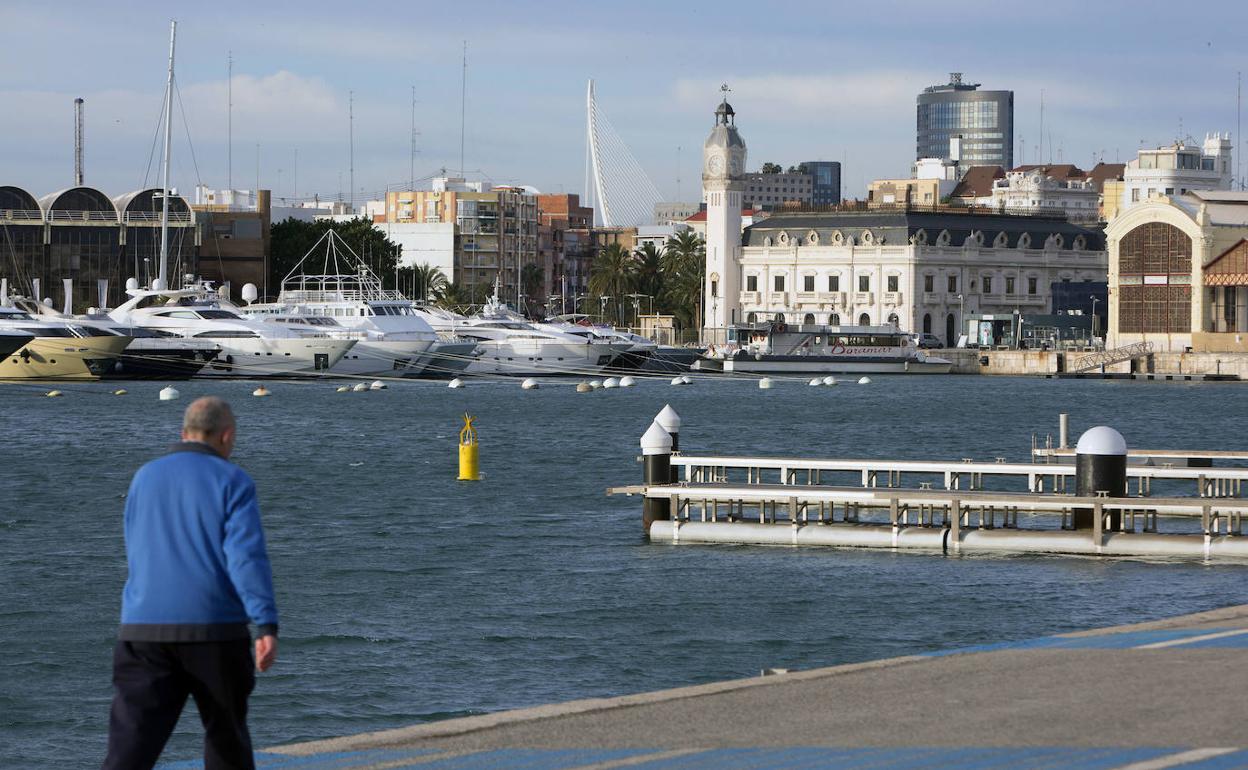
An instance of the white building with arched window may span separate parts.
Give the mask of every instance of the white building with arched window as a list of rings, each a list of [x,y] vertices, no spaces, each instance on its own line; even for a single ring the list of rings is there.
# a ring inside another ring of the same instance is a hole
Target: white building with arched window
[[[741,290],[727,315],[735,323],[778,319],[791,323],[891,325],[912,333],[929,332],[954,345],[965,316],[980,313],[1045,313],[1051,306],[1052,283],[1107,280],[1107,256],[1100,232],[1072,224],[1063,217],[971,213],[955,209],[916,211],[900,209],[818,213],[779,213],[746,229],[739,260]]]

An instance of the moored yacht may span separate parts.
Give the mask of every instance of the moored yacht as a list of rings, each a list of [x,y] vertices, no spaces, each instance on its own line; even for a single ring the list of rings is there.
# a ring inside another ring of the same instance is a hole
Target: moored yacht
[[[203,287],[175,290],[126,290],[132,298],[107,315],[118,324],[152,329],[219,345],[221,354],[199,373],[203,376],[262,377],[271,376],[296,376],[327,373],[357,342],[353,339],[335,339],[328,336],[309,336],[275,325],[245,318],[237,307]]]
[[[913,337],[891,326],[789,326],[779,321],[750,325],[729,327],[727,344],[717,350],[710,350],[693,365],[695,370],[761,374],[905,373],[944,374],[952,369],[952,361],[929,355],[915,345]]]
[[[77,380],[97,380],[119,357],[130,341],[130,337],[71,323],[42,320],[14,307],[0,307],[0,332],[14,333],[28,339],[0,359],[0,379]]]
[[[495,292],[478,315],[467,317],[439,309],[417,308],[417,312],[427,319],[439,331],[451,333],[475,342],[484,351],[480,357],[468,365],[465,374],[522,376],[599,373],[621,352],[622,347],[598,340],[537,327],[509,309],[498,300],[497,285]]]
[[[124,326],[103,314],[77,316],[65,314],[30,298],[18,297],[12,299],[13,306],[40,320],[65,323],[96,329],[131,338],[131,342],[117,359],[100,375],[105,379],[188,379],[198,373],[221,352],[221,347],[211,341],[187,339],[173,333],[131,326]]]

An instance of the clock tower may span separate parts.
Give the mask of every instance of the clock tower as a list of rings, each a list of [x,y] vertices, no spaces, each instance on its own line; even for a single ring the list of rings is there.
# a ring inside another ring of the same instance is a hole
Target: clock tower
[[[741,285],[740,255],[742,238],[741,227],[746,147],[735,126],[735,112],[726,99],[727,86],[723,86],[725,97],[715,112],[715,125],[704,144],[703,155],[703,194],[707,208],[706,233],[706,272],[703,290],[703,328],[705,341],[722,343],[724,334],[721,330],[732,324],[741,322],[739,296]]]

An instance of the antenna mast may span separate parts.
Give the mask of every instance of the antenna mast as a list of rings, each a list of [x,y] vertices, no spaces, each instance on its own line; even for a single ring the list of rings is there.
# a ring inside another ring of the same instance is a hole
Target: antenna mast
[[[80,97],[75,99],[75,149],[74,153],[75,171],[75,186],[82,186],[84,181],[83,166],[84,122],[84,100]]]
[[[466,39],[463,43],[462,71],[461,82],[461,126],[460,161],[460,176],[464,177],[465,118],[466,116],[466,84],[467,62],[466,58],[467,44]]]
[[[351,210],[351,214],[355,215],[354,166],[354,144],[353,121],[353,89],[349,94],[349,183],[350,187],[349,194],[349,198]]]
[[[233,200],[232,167],[232,51],[229,51],[227,55],[227,131],[227,186],[230,191],[230,200]]]
[[[161,289],[168,287],[167,276],[168,246],[168,221],[170,192],[169,183],[171,144],[172,105],[174,81],[174,64],[176,33],[176,21],[171,21],[170,43],[166,100],[162,193],[161,237],[158,277]]]
[[[415,186],[415,178],[414,171],[415,167],[416,145],[416,90],[414,84],[411,88],[411,133],[409,167],[409,190],[414,192]]]

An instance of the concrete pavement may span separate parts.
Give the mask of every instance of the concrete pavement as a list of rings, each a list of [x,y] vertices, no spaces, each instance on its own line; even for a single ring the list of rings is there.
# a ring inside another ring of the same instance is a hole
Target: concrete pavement
[[[586,700],[418,725],[400,729],[271,748],[257,755],[260,767],[461,769],[466,768],[717,768],[830,767],[841,768],[992,767],[1201,768],[1248,767],[1248,734],[1242,723],[1248,690],[1248,604],[1144,624],[612,698]]]

